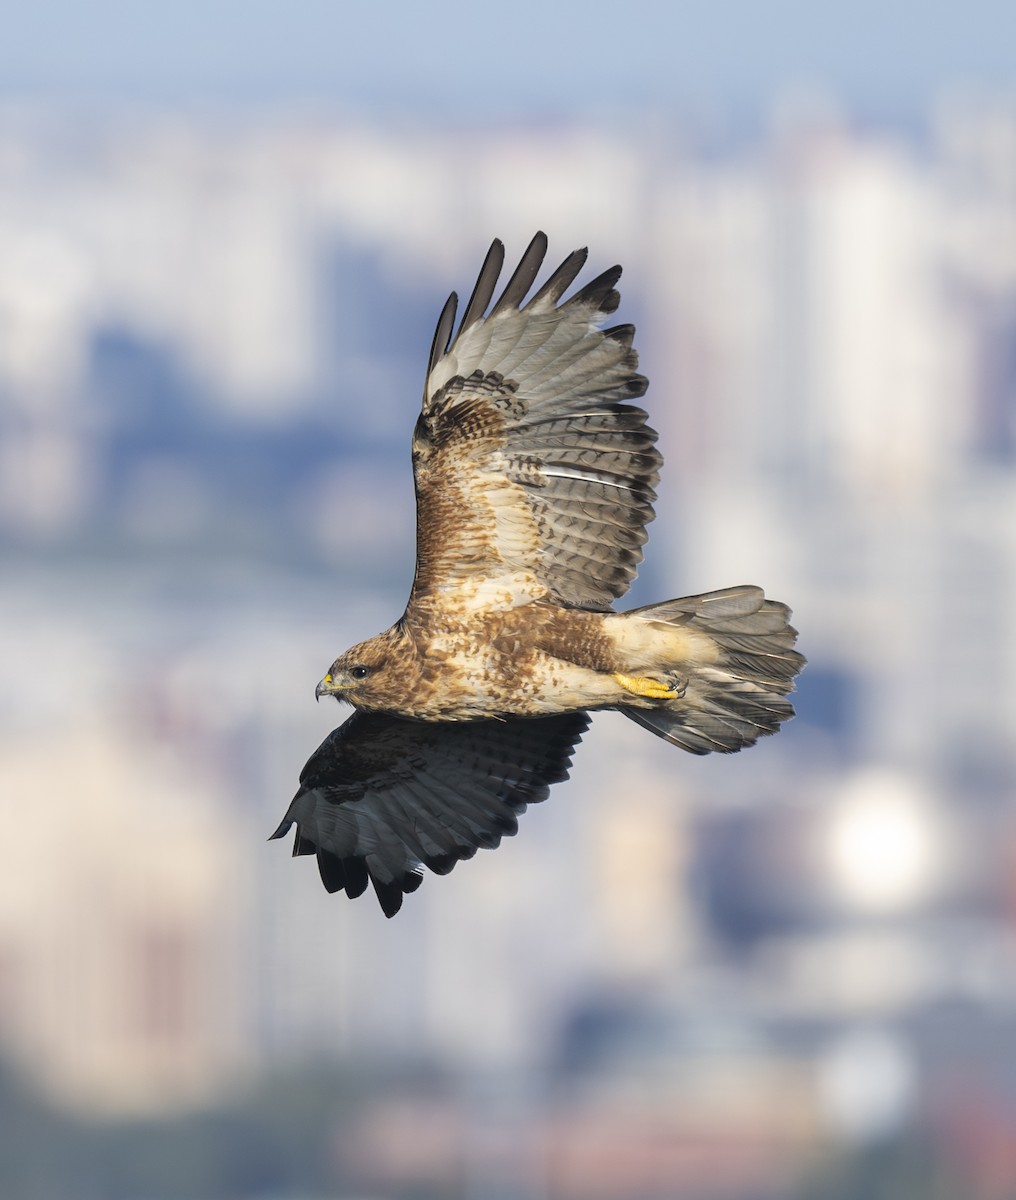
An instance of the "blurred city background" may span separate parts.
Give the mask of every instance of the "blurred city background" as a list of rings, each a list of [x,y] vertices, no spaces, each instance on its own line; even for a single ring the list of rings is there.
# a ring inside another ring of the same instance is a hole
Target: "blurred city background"
[[[1003,88],[1016,36],[1001,6],[973,4],[953,23],[899,4],[823,24],[781,1],[765,29],[746,5],[707,20],[701,6],[634,5],[637,28],[614,28],[606,5],[520,6],[511,29],[448,4],[371,18],[321,3],[181,6],[175,20],[142,32],[137,11],[105,0],[90,21],[62,3],[45,38],[16,18],[0,60],[0,911],[0,1194],[7,1200],[672,1200],[1014,1200],[1016,1191],[1016,99]],[[552,264],[588,243],[591,273],[623,262],[621,320],[632,320],[667,465],[633,604],[750,581],[791,604],[808,660],[794,723],[741,756],[692,759],[611,713],[596,716],[568,782],[523,817],[518,837],[424,885],[389,923],[371,898],[327,897],[312,864],[265,840],[286,809],[303,762],[344,711],[313,703],[313,686],[337,652],[399,616],[412,578],[414,513],[408,446],[434,323],[448,290],[467,294],[492,236],[516,259],[537,227],[549,232]]]

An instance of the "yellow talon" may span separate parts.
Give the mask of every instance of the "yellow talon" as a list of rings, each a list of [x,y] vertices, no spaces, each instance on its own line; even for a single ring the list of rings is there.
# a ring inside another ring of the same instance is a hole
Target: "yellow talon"
[[[669,688],[664,684],[654,679],[646,677],[636,677],[615,673],[613,677],[621,687],[635,695],[652,699],[670,699],[677,698],[681,693]]]

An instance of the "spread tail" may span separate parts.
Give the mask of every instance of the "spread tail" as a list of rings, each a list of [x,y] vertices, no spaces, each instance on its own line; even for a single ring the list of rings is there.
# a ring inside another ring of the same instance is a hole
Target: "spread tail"
[[[790,609],[784,604],[766,599],[761,588],[746,585],[663,602],[635,610],[625,615],[683,629],[695,649],[689,658],[668,668],[679,695],[651,707],[621,706],[620,711],[655,734],[695,754],[735,752],[778,730],[780,724],[794,715],[794,709],[785,696],[794,689],[794,679],[806,663],[805,657],[793,648],[798,633],[789,623]]]

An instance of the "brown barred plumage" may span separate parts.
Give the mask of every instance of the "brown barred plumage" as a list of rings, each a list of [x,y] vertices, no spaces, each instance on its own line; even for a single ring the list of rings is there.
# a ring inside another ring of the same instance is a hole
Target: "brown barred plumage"
[[[746,585],[615,614],[611,604],[628,590],[641,559],[662,459],[644,411],[632,404],[649,386],[638,369],[632,325],[601,328],[619,303],[617,266],[562,301],[586,261],[586,250],[575,251],[526,302],[546,254],[547,238],[538,232],[498,300],[493,299],[505,252],[494,241],[454,337],[455,294],[441,312],[431,351],[422,408],[412,439],[417,505],[417,568],[407,608],[397,625],[338,657],[317,690],[351,703],[358,712],[328,737],[303,770],[300,788],[274,838],[297,824],[295,854],[315,852],[326,888],[359,896],[369,879],[389,917],[418,885],[423,865],[439,873],[516,829],[515,814],[565,776],[592,709],[614,708],[692,753],[734,752],[777,729],[794,711],[786,698],[802,665],[786,606],[766,599],[760,588]]]

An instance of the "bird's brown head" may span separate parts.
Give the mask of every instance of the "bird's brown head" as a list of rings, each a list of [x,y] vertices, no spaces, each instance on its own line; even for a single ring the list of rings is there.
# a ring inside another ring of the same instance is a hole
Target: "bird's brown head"
[[[398,678],[401,673],[395,660],[398,656],[389,631],[351,648],[337,658],[315,689],[316,699],[328,695],[348,702],[358,708],[370,709],[389,708],[399,697]]]

